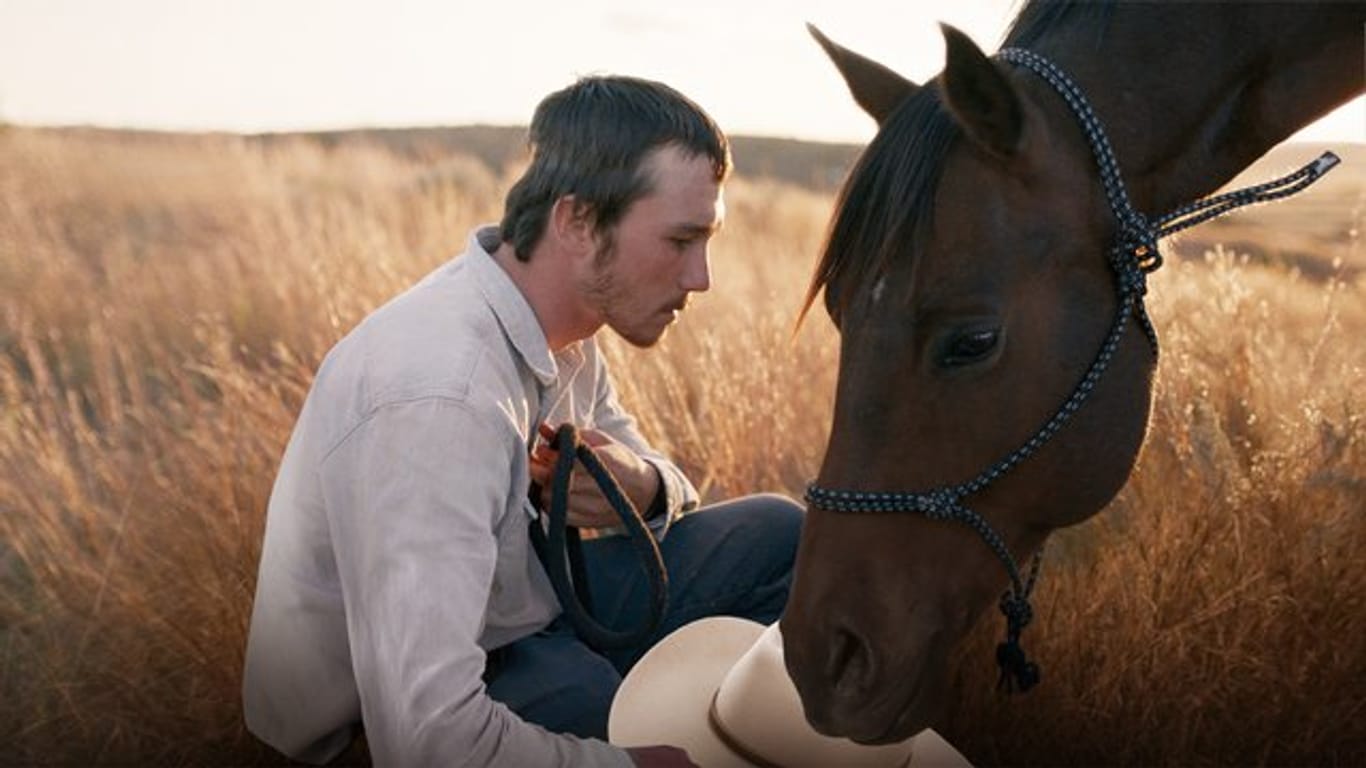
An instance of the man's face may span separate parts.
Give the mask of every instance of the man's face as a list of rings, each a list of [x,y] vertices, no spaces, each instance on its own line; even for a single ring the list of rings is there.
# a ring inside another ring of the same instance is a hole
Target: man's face
[[[705,155],[689,156],[675,146],[665,146],[646,157],[644,168],[653,180],[653,190],[630,205],[600,249],[591,274],[581,285],[586,302],[615,332],[632,344],[646,348],[656,343],[686,304],[690,293],[709,290],[710,281],[708,242],[721,226],[724,210],[720,184],[716,181],[711,162]]]

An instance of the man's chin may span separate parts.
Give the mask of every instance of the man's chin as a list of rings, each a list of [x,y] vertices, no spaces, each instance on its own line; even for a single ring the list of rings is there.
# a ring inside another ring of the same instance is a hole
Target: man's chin
[[[672,324],[672,320],[657,327],[647,327],[623,328],[613,325],[609,325],[617,335],[633,346],[644,349],[652,348],[663,338]]]
[[[648,349],[654,347],[663,337],[665,332],[661,331],[652,335],[636,334],[629,335],[618,333],[619,336],[633,346],[642,349]]]

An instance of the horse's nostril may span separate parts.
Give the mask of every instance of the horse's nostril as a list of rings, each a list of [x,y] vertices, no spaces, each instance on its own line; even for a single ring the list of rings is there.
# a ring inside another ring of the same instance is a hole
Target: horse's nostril
[[[829,655],[827,672],[835,690],[841,696],[860,695],[875,678],[873,671],[873,658],[870,647],[864,638],[844,628],[837,628],[833,631]]]

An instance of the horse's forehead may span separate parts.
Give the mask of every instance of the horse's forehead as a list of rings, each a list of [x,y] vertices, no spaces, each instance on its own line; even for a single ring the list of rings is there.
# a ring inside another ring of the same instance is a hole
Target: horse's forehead
[[[1028,170],[972,152],[954,152],[948,158],[936,192],[934,210],[920,247],[926,251],[927,262],[939,264],[938,270],[962,267],[964,260],[986,259],[988,267],[994,258],[1016,257],[1047,244],[1084,239],[1093,228],[1094,204],[1084,175],[1077,176],[1072,161],[1052,163],[1032,162]]]
[[[929,273],[956,272],[972,267],[971,260],[987,259],[1019,237],[1021,229],[1039,220],[1039,212],[1031,209],[1034,203],[1019,193],[1018,185],[1003,172],[972,162],[949,162],[936,190],[933,211],[916,245],[922,262],[921,269]]]

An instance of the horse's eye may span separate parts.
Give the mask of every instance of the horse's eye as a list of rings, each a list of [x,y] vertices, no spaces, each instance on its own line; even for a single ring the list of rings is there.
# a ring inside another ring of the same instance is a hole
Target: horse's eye
[[[948,339],[940,356],[940,364],[944,367],[962,367],[984,360],[994,351],[999,341],[1000,333],[995,327],[986,329],[976,329],[956,334]]]

